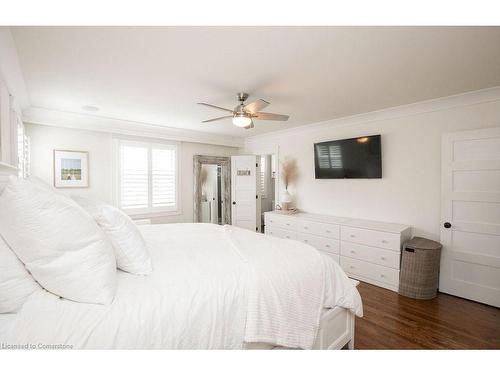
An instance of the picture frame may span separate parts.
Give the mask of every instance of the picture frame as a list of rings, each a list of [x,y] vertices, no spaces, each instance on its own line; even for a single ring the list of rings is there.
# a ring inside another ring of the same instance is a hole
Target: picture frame
[[[62,150],[54,150],[53,155],[53,165],[54,187],[59,188],[85,188],[89,187],[89,169],[88,152],[84,151]]]

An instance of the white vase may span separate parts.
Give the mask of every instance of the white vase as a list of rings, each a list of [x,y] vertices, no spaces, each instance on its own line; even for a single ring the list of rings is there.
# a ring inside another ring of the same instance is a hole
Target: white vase
[[[282,210],[287,210],[289,209],[289,205],[292,201],[292,197],[288,191],[286,189],[281,196],[281,202]]]

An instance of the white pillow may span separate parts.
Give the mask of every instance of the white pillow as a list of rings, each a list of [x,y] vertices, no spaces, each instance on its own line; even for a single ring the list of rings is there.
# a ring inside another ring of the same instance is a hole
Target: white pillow
[[[12,251],[0,236],[0,313],[8,313],[17,312],[22,306],[29,296],[36,291],[42,289],[29,273],[23,264]]]
[[[113,246],[117,267],[124,271],[138,275],[149,275],[152,271],[152,265],[150,256],[142,236],[130,217],[117,208],[113,206],[91,199],[86,198],[79,196],[73,196],[73,199],[85,209],[96,221],[107,236]]]
[[[113,299],[116,287],[116,263],[111,245],[91,216],[69,198],[28,181],[12,179],[0,196],[0,233],[5,240],[31,273],[36,281],[49,291],[64,298],[79,302],[109,304]]]

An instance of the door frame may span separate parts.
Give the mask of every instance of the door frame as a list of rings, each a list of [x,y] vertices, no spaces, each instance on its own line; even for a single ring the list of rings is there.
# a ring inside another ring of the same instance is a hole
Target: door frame
[[[275,204],[279,204],[280,200],[280,189],[281,175],[280,170],[279,147],[278,145],[274,146],[262,146],[259,148],[255,148],[251,150],[244,150],[249,152],[240,153],[240,155],[253,155],[257,156],[266,155],[275,155],[276,162],[277,164],[276,168],[275,189],[275,197],[274,195]],[[275,207],[272,208],[275,210]]]
[[[223,200],[223,207],[224,221],[227,225],[232,223],[231,216],[231,158],[229,157],[212,156],[202,155],[193,155],[193,185],[194,183],[193,197],[194,201],[193,206],[193,218],[194,222],[201,222],[201,205],[202,187],[199,181],[201,170],[203,164],[217,165],[221,165],[221,177],[223,181],[224,191],[222,192]]]

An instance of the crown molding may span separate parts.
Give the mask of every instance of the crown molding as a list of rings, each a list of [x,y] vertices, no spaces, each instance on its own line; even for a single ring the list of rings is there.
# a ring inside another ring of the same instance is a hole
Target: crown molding
[[[500,101],[500,86],[444,97],[379,110],[351,116],[328,120],[287,129],[266,133],[245,138],[245,147],[259,145],[278,141],[281,137],[294,135],[298,136],[304,133],[308,133],[320,131],[327,129],[361,125],[373,122],[393,119],[433,112],[445,110],[452,108],[473,105],[481,103]]]
[[[244,138],[225,135],[164,126],[105,117],[53,110],[37,107],[31,107],[23,111],[23,122],[28,123],[66,128],[87,130],[110,133],[161,139],[226,146],[238,148],[244,146]]]

